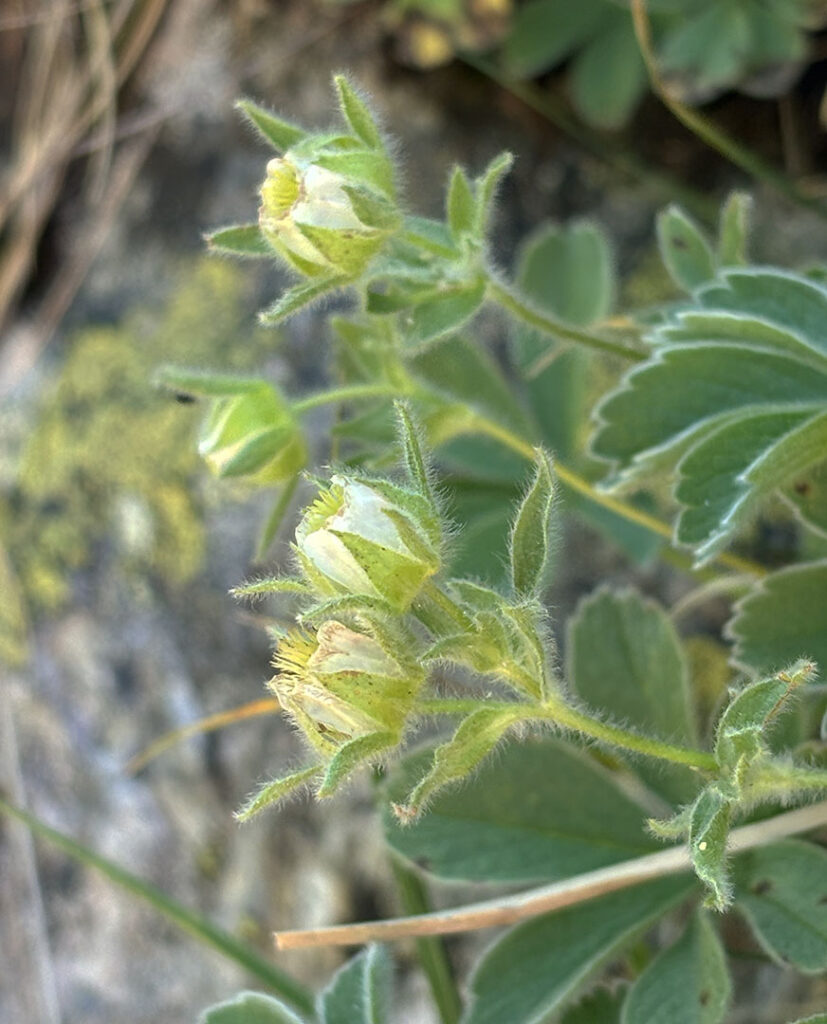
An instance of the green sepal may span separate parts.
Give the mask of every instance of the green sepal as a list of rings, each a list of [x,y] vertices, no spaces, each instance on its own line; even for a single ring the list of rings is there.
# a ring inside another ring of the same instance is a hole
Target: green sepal
[[[399,735],[388,732],[377,732],[357,737],[343,744],[329,762],[323,778],[316,792],[316,796],[320,799],[332,796],[340,786],[360,764],[396,746],[400,739]]]
[[[476,181],[476,200],[474,221],[472,227],[472,233],[480,239],[484,237],[490,225],[492,211],[497,190],[502,179],[509,171],[514,161],[513,155],[509,152],[505,151],[493,159],[483,173]]]
[[[223,463],[218,471],[218,476],[225,478],[245,476],[256,473],[271,461],[282,450],[295,434],[294,425],[289,423],[250,435],[238,448],[234,455]]]
[[[261,378],[247,378],[230,375],[188,370],[174,366],[162,366],[155,374],[154,381],[156,385],[195,397],[213,398],[234,397],[255,392],[272,385]]]
[[[429,502],[436,513],[436,508],[427,465],[417,428],[413,420],[409,405],[405,402],[397,400],[394,405],[398,421],[398,429],[404,462],[411,482],[422,496]]]
[[[348,283],[349,279],[343,275],[321,279],[316,279],[294,286],[282,294],[278,300],[269,307],[259,313],[258,319],[261,324],[267,326],[274,326],[283,322],[301,310]]]
[[[230,595],[239,599],[260,596],[272,593],[308,594],[309,590],[308,585],[300,579],[287,577],[273,577],[247,581],[230,590]]]
[[[367,146],[374,149],[382,149],[382,139],[375,121],[369,109],[350,84],[344,75],[335,75],[334,82],[338,95],[340,108],[345,119],[356,136]]]
[[[464,719],[451,739],[436,749],[431,769],[412,791],[404,805],[394,805],[394,812],[403,824],[415,820],[422,812],[428,800],[442,787],[465,777],[492,751],[512,726],[533,716],[531,709],[524,705],[515,705],[513,709],[500,709],[482,708],[473,712]]]
[[[264,140],[270,143],[281,154],[307,138],[307,133],[299,127],[281,119],[263,107],[248,99],[242,99],[236,102],[236,107],[258,132]]]
[[[218,229],[205,236],[209,251],[218,254],[246,258],[272,258],[273,250],[262,234],[258,224],[246,224],[244,225],[233,225]]]
[[[465,236],[473,233],[476,219],[476,204],[471,185],[465,172],[461,166],[455,165],[452,171],[446,201],[447,222],[454,241],[459,244]]]
[[[382,598],[365,595],[352,595],[348,594],[335,596],[315,604],[303,610],[300,617],[303,622],[313,621],[322,618],[328,619],[350,614],[363,616],[394,617],[398,613],[392,604]]]
[[[706,239],[698,227],[679,207],[672,205],[660,213],[657,219],[657,235],[662,258],[667,270],[675,283],[683,290],[690,292],[700,285],[712,279],[715,274],[715,266],[712,252]]]
[[[322,765],[316,764],[304,768],[280,779],[264,784],[233,816],[240,822],[246,821],[266,808],[282,800],[322,771]]]
[[[554,493],[554,484],[550,457],[539,447],[535,452],[537,473],[516,514],[510,537],[510,557],[512,584],[515,592],[522,596],[535,596],[541,586],[549,554],[549,532]]]
[[[752,198],[746,192],[732,192],[721,209],[717,257],[719,266],[745,265],[748,263],[748,245],[752,204]]]
[[[384,153],[365,149],[357,149],[337,152],[322,152],[312,161],[319,166],[341,175],[356,184],[376,189],[390,200],[395,198],[393,167]]]

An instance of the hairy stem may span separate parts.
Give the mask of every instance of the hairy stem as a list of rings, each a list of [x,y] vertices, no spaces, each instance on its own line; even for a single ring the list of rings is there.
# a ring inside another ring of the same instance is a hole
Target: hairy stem
[[[292,412],[301,414],[311,409],[329,404],[379,397],[404,397],[406,390],[398,385],[383,383],[365,383],[342,386],[307,396],[292,403]]]
[[[496,279],[489,278],[488,287],[489,298],[498,304],[513,316],[529,326],[551,336],[578,344],[590,349],[622,358],[627,361],[642,362],[648,357],[645,352],[639,351],[560,321],[539,310]]]

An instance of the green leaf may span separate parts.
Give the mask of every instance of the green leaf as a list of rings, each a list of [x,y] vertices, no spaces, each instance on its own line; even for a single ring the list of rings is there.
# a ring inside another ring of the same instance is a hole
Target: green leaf
[[[736,605],[734,618],[728,623],[727,632],[735,641],[733,657],[736,664],[749,670],[769,672],[794,661],[803,655],[813,659],[823,670],[827,670],[827,633],[824,620],[824,610],[827,605],[827,559],[817,562],[789,567],[767,576],[743,599]]]
[[[282,294],[278,300],[269,307],[259,313],[259,323],[268,326],[274,326],[283,322],[304,308],[333,292],[347,283],[347,278],[341,277],[336,277],[317,280],[313,280],[294,286]]]
[[[447,195],[446,206],[447,221],[452,236],[458,244],[464,236],[473,233],[475,222],[476,205],[474,195],[468,177],[461,166],[455,165],[452,171]]]
[[[806,1018],[797,1020],[792,1024],[827,1024],[827,1014],[815,1014],[817,1015],[810,1016]]]
[[[620,1024],[719,1024],[724,1019],[731,997],[731,985],[724,951],[716,930],[705,913],[698,912],[681,937],[675,944],[658,955],[635,982],[625,1001]]]
[[[513,726],[531,717],[530,706],[514,704],[513,708],[503,709],[482,707],[465,717],[451,738],[435,749],[431,768],[417,783],[403,805],[395,805],[395,810],[403,821],[413,821],[419,816],[426,804],[437,791],[445,786],[464,778],[476,769],[482,760],[487,757]]]
[[[252,949],[199,914],[184,906],[159,889],[46,824],[26,811],[7,802],[0,796],[0,811],[22,822],[37,836],[44,839],[75,861],[98,871],[122,891],[151,907],[168,921],[239,966],[302,1012],[312,1016],[314,1012],[314,1002],[312,996],[302,985]]]
[[[510,540],[510,555],[512,584],[516,593],[523,596],[535,595],[541,588],[549,554],[549,533],[554,494],[554,483],[551,462],[547,454],[538,448],[536,454],[537,471],[534,480],[524,497],[515,517]]]
[[[274,257],[274,252],[260,231],[258,224],[231,225],[212,232],[205,237],[210,251],[220,254],[248,258],[259,258]]]
[[[516,78],[531,78],[555,66],[590,38],[598,28],[606,10],[601,0],[533,0],[515,10],[510,33],[503,46],[503,57],[507,73]]]
[[[790,839],[755,849],[739,856],[735,862],[736,906],[744,914],[764,949],[775,959],[806,973],[815,973],[827,970],[827,851],[811,843]]]
[[[606,896],[533,919],[509,931],[490,948],[478,965],[471,980],[472,1003],[463,1020],[464,1024],[538,1024],[564,1007],[581,986],[663,915],[684,899],[692,890],[694,883],[684,878],[668,878]]]
[[[678,464],[679,481],[674,494],[684,507],[678,519],[676,537],[679,542],[694,547],[697,565],[714,557],[749,516],[759,501],[779,485],[821,460],[827,448],[827,407],[820,411],[818,404],[799,408],[769,409],[752,414],[748,411],[713,430],[687,451]]]
[[[697,739],[688,668],[681,644],[669,617],[659,606],[631,590],[617,592],[601,587],[580,603],[568,626],[566,676],[574,690],[591,706],[639,730],[682,745],[694,745]],[[691,800],[697,788],[694,773],[676,766],[653,767],[640,763],[638,769],[649,785],[675,803]]]
[[[618,129],[626,123],[646,90],[648,78],[628,12],[616,12],[610,7],[605,6],[601,12],[601,29],[574,58],[570,74],[570,85],[573,102],[584,119],[593,126],[606,129]]]
[[[418,302],[409,315],[403,315],[402,328],[406,346],[413,348],[424,346],[459,330],[478,312],[485,298],[485,282],[480,281],[447,287],[430,293],[428,297]]]
[[[439,794],[419,821],[403,827],[385,810],[386,838],[394,850],[438,877],[481,882],[527,883],[558,880],[647,853],[658,846],[646,831],[643,810],[618,788],[611,774],[576,748],[559,740],[527,738],[506,747],[499,758],[483,765],[465,787]],[[427,763],[429,751],[421,751],[407,758],[389,781],[391,798],[400,798]]]
[[[657,233],[662,259],[674,282],[685,291],[691,292],[697,287],[713,278],[715,274],[714,260],[709,244],[700,229],[679,207],[672,205],[660,213],[657,219]]]
[[[302,1019],[297,1016],[282,1003],[272,997],[256,992],[242,992],[234,998],[206,1009],[199,1017],[199,1024],[303,1024]]]
[[[282,152],[290,149],[305,138],[306,134],[302,129],[283,120],[263,107],[248,99],[243,99],[236,102],[236,107],[266,141],[273,145],[277,151]]]
[[[803,523],[822,537],[827,537],[827,460],[796,474],[793,480],[781,488],[781,496],[794,510]]]
[[[733,191],[722,208],[720,221],[717,258],[720,266],[745,265],[748,261],[748,245],[752,199],[747,193]]]
[[[323,1024],[389,1024],[391,1017],[391,965],[389,957],[383,948],[375,945],[369,947],[339,970],[328,987],[320,996],[320,1006]]]
[[[334,81],[338,94],[340,106],[344,117],[356,136],[369,147],[375,149],[382,149],[382,140],[375,121],[367,106],[343,75],[335,75]]]
[[[732,812],[732,804],[713,784],[703,790],[691,810],[689,833],[689,849],[695,871],[710,891],[710,901],[719,911],[724,909],[731,903],[732,889],[726,865],[726,847]]]
[[[412,418],[409,406],[405,402],[397,401],[395,407],[399,424],[399,431],[405,464],[411,481],[422,496],[426,498],[433,505],[433,495],[427,465],[420,441],[418,430]]]

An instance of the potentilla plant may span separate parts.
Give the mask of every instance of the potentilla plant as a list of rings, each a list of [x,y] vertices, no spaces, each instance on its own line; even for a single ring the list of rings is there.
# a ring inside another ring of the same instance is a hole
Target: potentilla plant
[[[504,924],[512,926],[483,954],[460,1001],[439,946],[424,944],[423,962],[443,1022],[533,1024],[552,1019],[581,1024],[717,1024],[730,1012],[732,989],[720,924],[731,909],[745,920],[762,956],[809,974],[827,969],[827,853],[817,839],[790,838],[827,824],[824,730],[825,695],[816,666],[827,661],[827,290],[823,267],[800,272],[748,265],[749,202],[740,194],[727,201],[714,241],[676,206],[661,214],[657,230],[664,262],[682,296],[655,309],[607,322],[613,290],[606,239],[593,225],[541,229],[523,248],[513,283],[491,268],[488,241],[495,192],[512,159],[502,154],[475,180],[457,166],[449,178],[444,223],[410,214],[399,198],[389,145],[364,101],[344,77],[335,79],[343,128],[308,133],[245,99],[239,109],[277,153],[265,169],[258,222],[220,229],[209,240],[216,252],[280,261],[299,280],[260,317],[276,324],[336,289],[353,296],[354,312],[330,318],[338,387],[292,398],[265,381],[165,369],[163,383],[208,402],[199,449],[215,474],[280,490],[258,548],[271,545],[303,475],[315,489],[294,527],[293,575],[252,580],[236,588],[239,597],[270,595],[294,608],[296,624],[277,638],[269,688],[306,742],[306,764],[266,784],[236,813],[245,821],[302,788],[329,799],[357,772],[380,768],[379,802],[389,846],[411,892],[423,890],[413,863],[437,878],[543,887],[445,914],[331,931],[321,938],[346,943]],[[700,582],[671,613],[633,590],[602,587],[582,601],[568,626],[562,659],[543,597],[554,560],[550,538],[564,514],[583,516],[635,559],[665,556]],[[320,1021],[392,1023],[388,953],[373,945],[343,968],[318,1000]],[[756,517],[783,506],[807,539],[786,565],[771,569],[748,555],[747,539]],[[735,601],[726,631],[734,646],[711,645],[712,670],[680,636],[675,625],[688,610],[721,596]],[[307,1021],[274,997],[248,993],[205,1012],[206,1022]],[[325,403],[340,410],[327,467],[312,467],[301,417]],[[472,325],[482,306],[500,307],[512,333],[507,365],[485,350]],[[417,747],[417,726],[434,717],[453,722],[441,743]],[[589,379],[613,382],[596,407],[589,451],[577,440],[599,395]]]

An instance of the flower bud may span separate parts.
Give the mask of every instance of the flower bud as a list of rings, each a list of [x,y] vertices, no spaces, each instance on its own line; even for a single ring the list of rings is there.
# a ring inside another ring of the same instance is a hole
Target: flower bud
[[[439,526],[429,504],[424,498],[382,481],[366,482],[334,476],[330,488],[322,492],[306,511],[296,531],[297,552],[307,578],[324,594],[354,594],[381,598],[400,611],[408,607],[429,577],[438,571],[440,564],[437,548]]]
[[[199,452],[216,475],[222,477],[244,477],[251,483],[262,485],[277,483],[295,476],[306,464],[306,447],[302,433],[286,401],[268,384],[262,382],[259,386],[216,399],[202,429],[199,441]]]
[[[288,153],[282,158],[274,158],[267,164],[267,175],[260,189],[259,227],[268,244],[292,266],[306,276],[358,276],[370,260],[381,248],[395,224],[396,218],[391,203],[377,191],[350,177]]]
[[[272,664],[279,670],[268,685],[278,698],[283,709],[292,716],[314,747],[330,756],[343,744],[353,739],[378,732],[387,732],[400,736],[425,676],[418,666],[392,654],[373,636],[354,630],[333,619],[323,623],[313,635],[294,629],[280,643]]]

